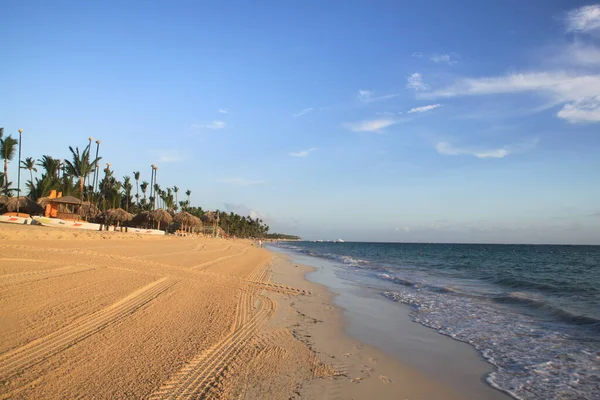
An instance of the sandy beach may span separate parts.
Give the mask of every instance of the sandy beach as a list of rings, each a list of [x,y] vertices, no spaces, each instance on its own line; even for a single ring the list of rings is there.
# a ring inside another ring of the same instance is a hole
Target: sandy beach
[[[0,354],[0,398],[112,398],[162,398],[341,399],[455,399],[462,398],[448,387],[381,352],[344,334],[344,320],[340,309],[333,304],[332,295],[325,287],[305,280],[304,276],[310,269],[292,262],[286,257],[254,246],[250,241],[238,240],[156,237],[108,232],[84,232],[37,227],[2,224],[0,228]]]

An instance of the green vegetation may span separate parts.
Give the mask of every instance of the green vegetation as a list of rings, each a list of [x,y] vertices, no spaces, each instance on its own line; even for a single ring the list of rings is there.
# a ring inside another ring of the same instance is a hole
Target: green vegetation
[[[129,176],[123,176],[122,180],[116,179],[109,163],[102,171],[99,166],[102,157],[92,157],[92,137],[88,145],[82,149],[70,147],[70,159],[64,161],[45,154],[39,159],[28,157],[21,161],[20,168],[29,171],[29,180],[25,183],[27,196],[35,202],[48,196],[52,190],[80,198],[86,213],[82,215],[86,220],[102,222],[105,218],[108,210],[120,208],[130,213],[137,214],[151,212],[156,209],[164,209],[173,216],[177,212],[184,211],[200,219],[205,226],[221,228],[221,233],[231,237],[248,238],[297,239],[296,236],[269,233],[269,227],[262,219],[219,211],[206,211],[201,207],[191,205],[191,190],[185,190],[185,199],[179,201],[180,187],[164,187],[156,183],[151,177],[152,185],[147,182],[139,171],[133,171],[133,179]],[[8,180],[8,166],[15,156],[18,141],[9,136],[5,138],[0,127],[0,156],[4,162],[4,172],[0,172],[0,186],[2,193],[9,197],[13,196],[16,189],[12,187],[13,183]],[[147,221],[147,218],[134,218],[134,221],[140,220]],[[42,175],[35,178],[33,172],[38,172]],[[170,229],[178,229],[176,222]]]

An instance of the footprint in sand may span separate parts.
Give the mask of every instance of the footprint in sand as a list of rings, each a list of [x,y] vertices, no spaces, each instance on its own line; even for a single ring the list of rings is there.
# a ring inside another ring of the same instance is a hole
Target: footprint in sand
[[[364,378],[360,377],[356,377],[358,378],[353,378],[351,381],[351,383],[356,383],[354,384],[360,383],[360,381]]]
[[[377,360],[371,357],[368,359],[371,364],[377,364]]]
[[[379,378],[380,379],[382,383],[387,384],[391,383],[391,380],[387,377],[383,375],[380,375]]]
[[[351,353],[347,353],[343,354],[344,357],[349,358],[351,355]]]

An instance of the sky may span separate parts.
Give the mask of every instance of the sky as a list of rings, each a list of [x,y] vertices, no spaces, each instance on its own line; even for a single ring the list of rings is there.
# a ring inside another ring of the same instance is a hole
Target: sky
[[[90,137],[101,140],[100,155],[120,177],[141,170],[142,180],[150,181],[151,163],[158,165],[158,184],[192,191],[192,205],[261,217],[275,231],[300,235],[307,239],[409,242],[562,243],[600,244],[600,4],[571,1],[326,1],[30,1],[0,1],[0,124],[8,135],[23,129],[23,157],[69,157],[68,145],[85,147]],[[15,177],[17,162],[12,162],[8,174]]]

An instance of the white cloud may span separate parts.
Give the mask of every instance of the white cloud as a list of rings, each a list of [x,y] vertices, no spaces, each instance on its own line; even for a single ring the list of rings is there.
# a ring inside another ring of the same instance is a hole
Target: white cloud
[[[241,186],[247,186],[264,184],[265,182],[261,180],[252,180],[244,178],[236,177],[232,178],[224,178],[219,180],[219,182],[238,185]]]
[[[293,152],[289,153],[290,156],[295,157],[305,157],[309,155],[312,152],[318,149],[316,148],[309,148],[311,149],[304,150],[297,152]]]
[[[228,112],[228,110],[223,108],[222,108],[217,111],[222,114],[227,114]]]
[[[453,65],[458,63],[458,62],[455,55],[447,54],[433,54],[428,58],[432,61],[439,64],[444,64]]]
[[[376,119],[374,120],[365,120],[351,123],[347,123],[343,124],[344,127],[352,131],[357,132],[376,132],[386,127],[399,123],[391,119]]]
[[[429,89],[429,85],[428,85],[423,82],[422,75],[419,73],[413,73],[407,78],[407,82],[406,87],[418,91],[424,91]]]
[[[600,5],[596,4],[581,7],[570,11],[567,15],[566,21],[567,25],[567,32],[588,32],[598,30],[600,30]]]
[[[581,117],[587,122],[597,121],[590,117],[590,109],[596,109],[597,97],[600,92],[600,75],[581,75],[563,72],[539,72],[535,73],[515,74],[497,77],[475,78],[464,79],[444,89],[423,95],[425,97],[447,97],[477,95],[512,94],[529,92],[538,94],[547,97],[550,106],[564,104],[563,109],[556,115],[571,122],[578,122]],[[580,108],[585,104],[584,113],[572,111]]]
[[[411,56],[417,58],[422,58],[424,56],[423,53],[417,52],[413,52]]]
[[[226,127],[226,122],[222,121],[219,121],[215,120],[217,121],[213,121],[210,123],[205,125],[197,124],[193,124],[192,123],[191,128],[196,129],[214,129],[212,130],[222,129]]]
[[[528,150],[536,146],[539,142],[538,138],[533,140],[512,146],[506,146],[499,148],[486,149],[469,147],[457,147],[447,142],[441,141],[436,144],[436,149],[440,154],[449,155],[468,155],[480,158],[503,158],[511,154]]]
[[[425,112],[430,111],[437,108],[441,106],[441,104],[432,104],[430,105],[429,105],[418,107],[413,108],[408,111],[408,114],[417,113],[421,113]]]
[[[565,105],[557,114],[558,117],[565,119],[573,123],[587,123],[600,122],[600,96],[596,96],[595,98],[591,98],[578,101]]]
[[[313,111],[315,109],[311,108],[306,108],[295,114],[293,114],[293,117],[298,117]]]
[[[357,97],[360,101],[368,103],[371,102],[384,100],[396,97],[399,95],[396,93],[378,96],[374,96],[374,92],[369,90],[359,90],[358,93]]]

